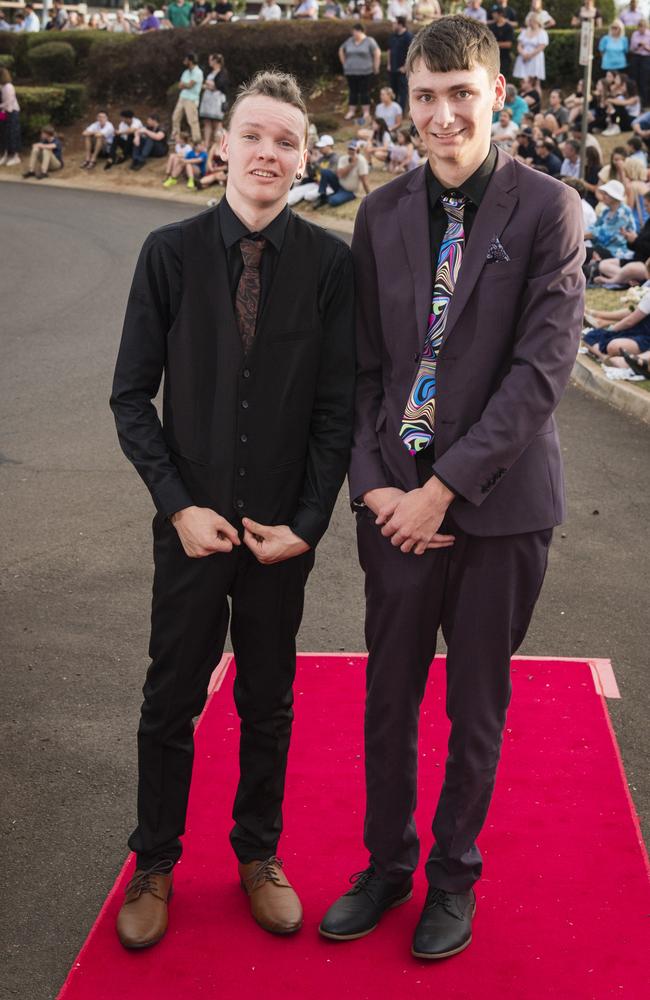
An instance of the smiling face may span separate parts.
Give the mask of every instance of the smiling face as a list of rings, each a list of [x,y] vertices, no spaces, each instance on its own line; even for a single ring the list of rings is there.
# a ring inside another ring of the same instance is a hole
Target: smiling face
[[[489,151],[493,110],[502,108],[505,98],[505,78],[499,73],[493,81],[484,66],[478,65],[466,70],[453,70],[449,72],[431,72],[420,58],[409,73],[409,99],[412,120],[426,147],[429,162],[434,173],[447,169],[467,171],[466,176],[470,176],[484,160]]]
[[[300,109],[288,103],[265,96],[252,95],[242,99],[235,109],[228,130],[224,135],[221,156],[229,164],[228,185],[229,204],[237,211],[237,204],[255,212],[270,210],[275,204],[281,211],[296,174],[304,172],[306,160],[305,135],[305,118]]]

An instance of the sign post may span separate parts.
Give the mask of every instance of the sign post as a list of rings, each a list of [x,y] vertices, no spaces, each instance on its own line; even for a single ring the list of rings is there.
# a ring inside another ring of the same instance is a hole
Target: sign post
[[[586,145],[588,126],[588,117],[591,92],[593,54],[594,32],[594,19],[582,20],[580,39],[579,64],[584,67],[583,80],[583,102],[581,136],[580,167],[580,178],[584,180],[586,163]]]

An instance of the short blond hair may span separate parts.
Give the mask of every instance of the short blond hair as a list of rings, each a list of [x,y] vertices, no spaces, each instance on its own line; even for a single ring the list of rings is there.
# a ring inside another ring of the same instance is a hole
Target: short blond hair
[[[232,106],[227,113],[224,123],[226,129],[230,129],[232,119],[237,108],[245,98],[253,96],[264,96],[291,105],[302,112],[305,123],[304,141],[308,141],[309,123],[308,112],[300,88],[296,79],[292,74],[273,70],[268,70],[257,73],[246,83],[240,86]]]

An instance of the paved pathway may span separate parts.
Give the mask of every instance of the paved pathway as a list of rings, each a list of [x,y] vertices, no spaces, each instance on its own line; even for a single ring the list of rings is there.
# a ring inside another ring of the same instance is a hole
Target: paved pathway
[[[0,707],[0,791],[2,840],[0,998],[47,1000],[55,995],[125,855],[125,841],[132,824],[135,734],[146,654],[150,558],[149,521],[153,511],[143,486],[118,449],[107,400],[128,286],[138,248],[150,228],[192,213],[191,206],[115,196],[0,185],[3,249],[0,277],[4,318],[0,346],[0,669],[4,684]],[[609,704],[636,804],[650,830],[650,794],[643,742],[647,724],[648,499],[650,492],[647,428],[571,388],[561,406],[560,417],[569,483],[570,518],[554,543],[547,582],[523,653],[612,657],[623,698]],[[300,648],[362,650],[362,583],[353,555],[353,522],[342,497],[311,581]]]

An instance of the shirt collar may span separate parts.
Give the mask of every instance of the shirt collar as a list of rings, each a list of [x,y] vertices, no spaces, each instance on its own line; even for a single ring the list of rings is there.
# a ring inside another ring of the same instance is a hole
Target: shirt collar
[[[479,167],[458,189],[466,197],[478,208],[480,204],[495,167],[497,156],[497,148],[492,144],[488,155]],[[426,178],[429,206],[431,210],[435,208],[441,195],[449,189],[442,185],[433,173],[427,161],[426,170]]]
[[[221,200],[218,207],[219,217],[224,244],[227,250],[242,238],[262,237],[272,244],[277,252],[281,251],[290,215],[290,211],[288,205],[267,225],[263,231],[252,233],[238,217],[231,208],[225,195]]]

